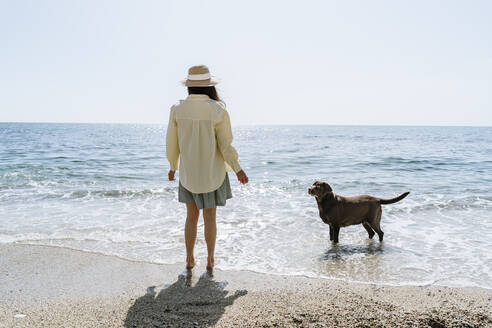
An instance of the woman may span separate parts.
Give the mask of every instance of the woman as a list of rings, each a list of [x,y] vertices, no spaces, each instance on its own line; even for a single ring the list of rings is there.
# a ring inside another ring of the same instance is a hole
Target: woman
[[[216,237],[216,206],[224,206],[232,196],[227,170],[233,170],[236,174],[239,181],[245,185],[248,181],[248,177],[239,165],[237,152],[231,144],[233,138],[231,128],[229,116],[214,87],[218,82],[217,78],[211,76],[207,66],[201,65],[191,67],[188,72],[188,78],[182,82],[188,89],[189,96],[172,107],[166,137],[166,154],[170,163],[169,180],[175,180],[175,172],[178,168],[179,158],[179,180],[178,201],[187,204],[187,215],[185,227],[185,239],[187,256],[186,261],[186,268],[191,269],[195,266],[194,249],[197,231],[197,224],[200,210],[203,209],[204,227],[208,254],[206,270],[212,270],[214,265],[214,253]]]

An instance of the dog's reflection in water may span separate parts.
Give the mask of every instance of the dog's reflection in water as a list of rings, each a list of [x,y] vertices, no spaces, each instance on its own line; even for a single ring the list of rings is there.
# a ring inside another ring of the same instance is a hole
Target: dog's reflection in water
[[[385,248],[383,244],[379,243],[373,243],[371,242],[365,245],[344,245],[336,244],[327,249],[323,255],[321,259],[325,261],[336,260],[342,260],[354,255],[354,254],[373,255],[377,255],[387,253],[387,248]]]
[[[178,280],[174,283],[170,285],[165,285],[157,294],[155,286],[147,287],[147,294],[137,299],[128,311],[125,323],[125,327],[157,326],[170,327],[184,327],[195,324],[201,327],[213,326],[225,312],[225,308],[230,305],[239,297],[246,295],[248,291],[242,290],[236,291],[231,294],[225,288],[228,282],[219,282],[215,281],[211,272],[207,272],[201,275],[194,285],[192,271],[187,271],[178,276]]]

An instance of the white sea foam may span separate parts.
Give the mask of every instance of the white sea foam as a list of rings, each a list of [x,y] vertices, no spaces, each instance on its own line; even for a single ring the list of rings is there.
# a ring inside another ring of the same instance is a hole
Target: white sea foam
[[[404,283],[426,284],[432,281],[447,285],[491,287],[492,257],[488,251],[492,246],[492,240],[476,231],[492,231],[492,223],[486,220],[492,207],[489,201],[479,201],[481,207],[464,212],[458,205],[447,208],[444,204],[462,203],[462,199],[445,200],[439,195],[414,195],[410,201],[384,207],[382,223],[386,241],[369,240],[364,229],[360,225],[341,229],[340,245],[332,246],[328,239],[328,227],[319,219],[314,199],[309,197],[302,186],[292,189],[253,183],[249,186],[234,188],[235,197],[228,202],[228,207],[218,209],[217,266],[224,269],[247,270],[277,274],[296,274],[359,281],[397,284]],[[16,230],[6,231],[2,225],[0,242],[15,242],[66,247],[119,256],[124,258],[162,263],[181,263],[185,255],[183,243],[184,205],[166,197],[145,199],[93,199],[89,202],[73,202],[44,208],[41,216],[23,216],[23,225],[17,224]],[[206,247],[200,232],[197,243],[197,258],[205,258]],[[18,215],[27,211],[19,208]],[[18,219],[13,208],[10,213]],[[200,221],[199,230],[204,228]],[[13,220],[9,226],[15,227]],[[34,209],[26,210],[32,214]]]

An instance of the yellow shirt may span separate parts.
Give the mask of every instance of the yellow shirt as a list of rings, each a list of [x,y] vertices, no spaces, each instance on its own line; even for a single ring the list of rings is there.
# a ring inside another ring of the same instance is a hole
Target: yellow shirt
[[[241,169],[238,160],[238,153],[231,144],[233,139],[229,115],[222,103],[210,99],[207,95],[199,94],[191,94],[186,99],[182,100],[171,108],[170,116],[166,136],[166,155],[172,170],[177,171],[179,161],[179,178],[182,185],[188,190],[194,193],[206,193],[218,189],[222,184],[225,178],[226,170],[233,169],[237,174]]]

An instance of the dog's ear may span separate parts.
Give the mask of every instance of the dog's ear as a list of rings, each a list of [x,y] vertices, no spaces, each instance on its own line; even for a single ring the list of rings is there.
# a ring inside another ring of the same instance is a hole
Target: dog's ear
[[[335,193],[334,195],[333,191],[328,191],[330,192],[326,192],[324,195],[324,199],[330,200],[335,199]]]
[[[328,183],[324,182],[322,182],[322,187],[324,192],[331,192],[333,191],[331,187]]]

